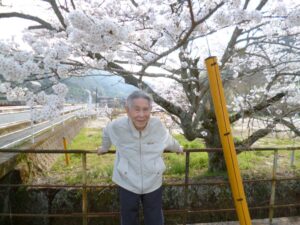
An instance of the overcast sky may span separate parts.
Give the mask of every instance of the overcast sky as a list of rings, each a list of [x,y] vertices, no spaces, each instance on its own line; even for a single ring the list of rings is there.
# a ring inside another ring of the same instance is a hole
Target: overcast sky
[[[0,6],[0,11],[1,13],[6,12],[12,12],[16,11],[18,12],[22,12],[26,14],[29,14],[29,12],[34,15],[39,16],[45,15],[45,11],[44,14],[39,7],[39,10],[34,10],[37,4],[38,5],[44,5],[46,4],[39,0],[2,0],[2,2],[3,6]],[[17,18],[3,18],[5,19],[0,19],[0,39],[9,39],[15,35],[16,39],[21,39],[21,36],[22,30],[32,24],[37,24],[28,20]],[[13,3],[13,8],[12,6]]]

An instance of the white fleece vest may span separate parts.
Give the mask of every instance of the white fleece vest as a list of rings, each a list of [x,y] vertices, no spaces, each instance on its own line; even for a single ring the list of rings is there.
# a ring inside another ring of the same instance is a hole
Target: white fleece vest
[[[162,175],[166,168],[162,158],[162,154],[165,149],[173,151],[180,151],[180,147],[178,143],[169,133],[158,118],[150,117],[150,118],[144,130],[140,132],[136,130],[130,118],[126,117],[122,117],[111,122],[103,131],[102,149],[108,150],[112,144],[116,146],[116,156],[115,160],[112,180],[118,185],[128,190],[137,194],[144,194],[149,193],[159,188],[162,184]]]

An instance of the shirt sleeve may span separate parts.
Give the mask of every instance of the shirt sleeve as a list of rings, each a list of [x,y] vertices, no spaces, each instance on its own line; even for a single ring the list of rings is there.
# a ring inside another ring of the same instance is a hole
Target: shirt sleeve
[[[175,152],[182,152],[182,149],[177,140],[173,138],[169,132],[166,134],[168,135],[167,140],[167,145],[165,149],[166,150],[172,151]]]
[[[174,138],[173,137],[170,133],[168,129],[161,123],[161,120],[160,122],[161,128],[163,131],[163,132],[166,136],[165,135],[166,139],[164,140],[166,140],[165,144],[166,144],[165,150],[171,151],[174,152],[181,152],[183,151],[182,148],[176,139]]]
[[[108,151],[110,148],[112,144],[111,140],[109,136],[108,127],[106,127],[103,129],[102,140],[102,152],[108,152]]]

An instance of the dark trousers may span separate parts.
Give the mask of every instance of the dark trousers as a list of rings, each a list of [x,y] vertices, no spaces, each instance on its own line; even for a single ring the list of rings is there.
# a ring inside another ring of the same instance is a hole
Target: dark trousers
[[[162,187],[150,193],[146,194],[136,194],[125,189],[119,186],[119,193],[121,209],[121,225],[139,225],[139,210],[140,202],[142,205],[145,225],[163,225],[164,222],[162,210]]]

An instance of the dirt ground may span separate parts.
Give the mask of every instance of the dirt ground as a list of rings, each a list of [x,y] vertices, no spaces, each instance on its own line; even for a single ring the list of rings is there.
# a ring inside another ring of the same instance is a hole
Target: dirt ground
[[[111,121],[107,118],[105,117],[99,117],[95,119],[90,119],[86,125],[87,128],[103,128]]]

